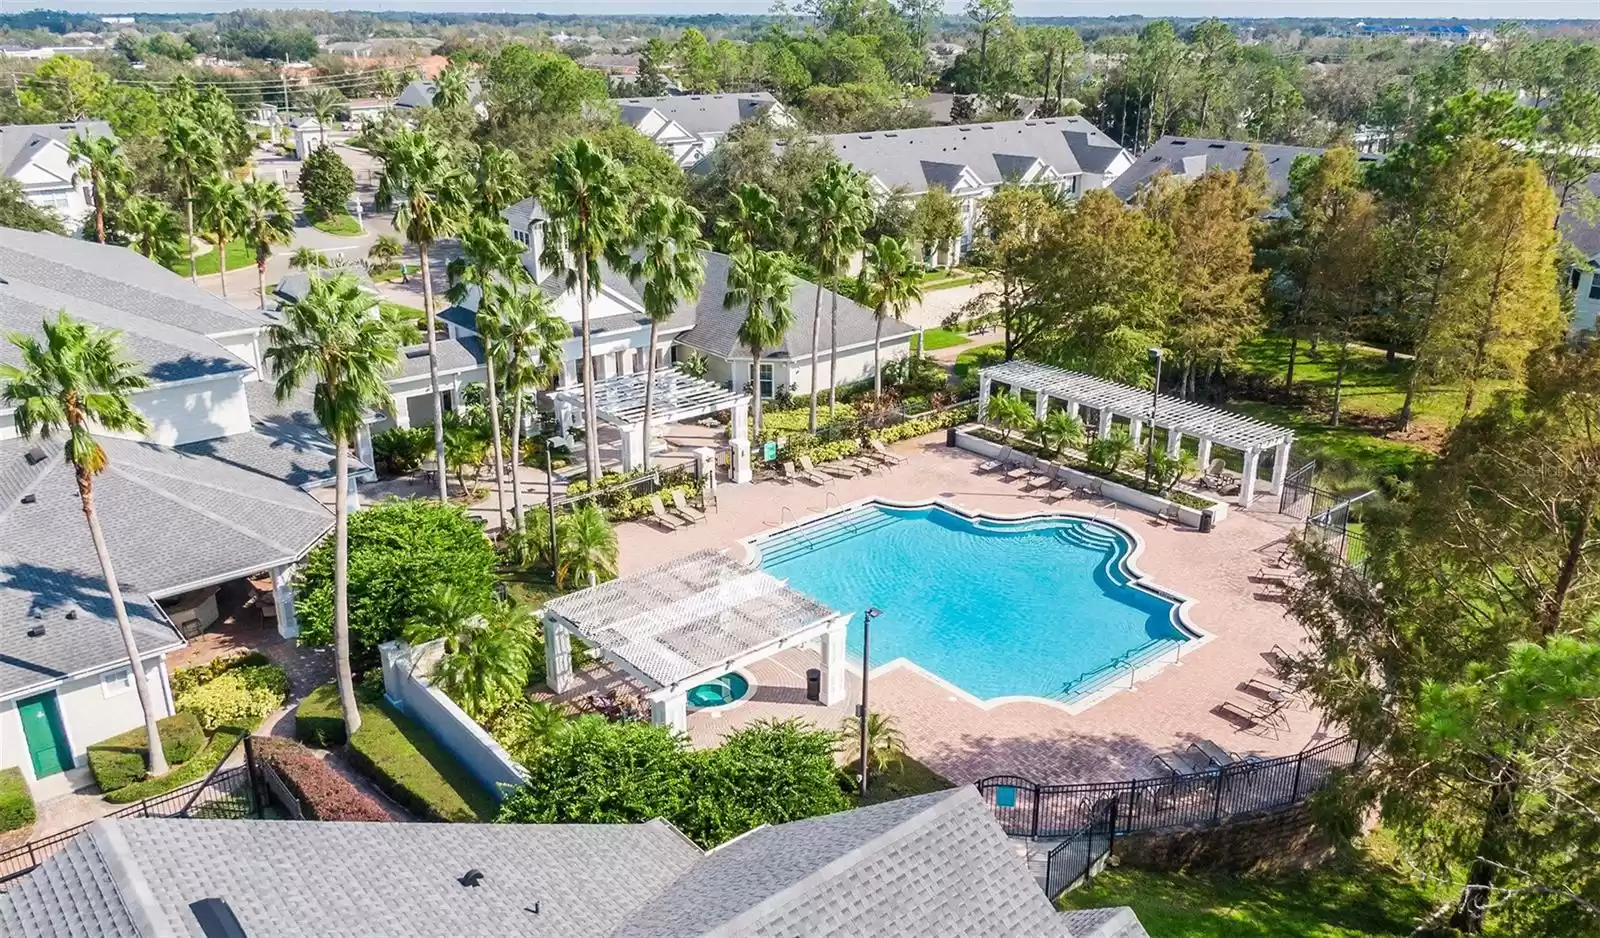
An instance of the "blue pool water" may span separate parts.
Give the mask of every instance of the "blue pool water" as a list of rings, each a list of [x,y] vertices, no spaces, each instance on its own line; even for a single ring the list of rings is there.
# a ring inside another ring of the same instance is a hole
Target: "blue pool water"
[[[1126,673],[1118,662],[1151,660],[1191,637],[1175,623],[1175,603],[1130,584],[1120,562],[1132,545],[1118,529],[1086,519],[1043,518],[1017,523],[970,520],[940,507],[902,509],[870,504],[759,541],[763,569],[836,610],[854,612],[848,631],[848,651],[858,661],[861,649],[861,611],[873,606],[883,611],[872,626],[872,667],[903,657],[983,700],[1019,695],[1063,699],[1081,696]]]

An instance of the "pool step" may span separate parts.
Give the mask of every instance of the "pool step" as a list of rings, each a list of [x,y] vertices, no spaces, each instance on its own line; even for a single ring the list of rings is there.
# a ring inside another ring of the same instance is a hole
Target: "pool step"
[[[1098,533],[1081,525],[1073,524],[1058,529],[1057,535],[1060,540],[1078,547],[1100,552],[1121,548],[1121,541],[1112,535]]]
[[[877,511],[860,513],[850,512],[787,532],[759,545],[763,567],[779,564],[821,548],[838,544],[894,523],[900,519],[895,516]]]

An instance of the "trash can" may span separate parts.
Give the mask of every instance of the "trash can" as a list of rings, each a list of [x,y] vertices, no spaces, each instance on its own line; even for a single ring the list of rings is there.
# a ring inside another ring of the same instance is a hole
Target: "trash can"
[[[1214,526],[1214,511],[1211,509],[1204,509],[1201,513],[1200,521],[1198,529],[1200,533],[1211,533]]]
[[[812,702],[816,702],[820,700],[820,690],[821,674],[820,669],[815,668],[807,669],[806,676],[806,699]]]
[[[947,428],[947,434],[946,445],[953,448],[957,447],[957,430],[955,427]]]

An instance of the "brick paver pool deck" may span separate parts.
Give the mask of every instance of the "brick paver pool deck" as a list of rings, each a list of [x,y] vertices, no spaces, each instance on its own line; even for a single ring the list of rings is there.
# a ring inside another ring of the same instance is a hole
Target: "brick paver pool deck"
[[[1240,686],[1268,663],[1264,654],[1276,645],[1293,650],[1304,634],[1253,579],[1265,561],[1279,556],[1292,525],[1270,513],[1272,499],[1262,499],[1256,512],[1235,511],[1211,534],[1165,525],[1148,515],[1120,506],[1113,511],[1069,497],[1051,505],[1003,480],[977,473],[978,457],[946,446],[942,433],[894,446],[908,460],[888,471],[817,487],[804,482],[719,487],[720,506],[703,522],[671,533],[641,522],[619,526],[621,572],[626,575],[705,547],[730,547],[739,540],[841,504],[872,496],[909,501],[936,497],[968,509],[1009,514],[1052,510],[1109,517],[1136,532],[1146,544],[1138,565],[1159,584],[1193,598],[1192,622],[1215,637],[1158,673],[1076,715],[1046,704],[1018,702],[985,709],[952,695],[948,689],[911,670],[895,669],[871,678],[871,707],[893,715],[912,755],[955,782],[964,783],[997,774],[1019,774],[1043,783],[1111,780],[1154,775],[1151,758],[1156,753],[1205,739],[1242,754],[1285,755],[1337,734],[1301,705],[1287,711],[1287,729],[1276,733],[1246,728],[1214,710],[1224,699],[1250,699]],[[759,686],[746,703],[720,711],[690,713],[690,734],[697,745],[712,745],[727,731],[754,719],[799,716],[835,728],[855,707],[855,675],[850,703],[828,709],[804,700],[804,670],[817,664],[815,652],[796,649],[748,668]]]

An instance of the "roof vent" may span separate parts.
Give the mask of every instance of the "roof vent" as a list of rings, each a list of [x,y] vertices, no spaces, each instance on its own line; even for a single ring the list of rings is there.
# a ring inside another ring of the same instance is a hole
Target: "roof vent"
[[[76,621],[78,617],[78,611],[75,607],[67,609],[64,615],[65,618],[70,621]]]
[[[47,458],[47,454],[43,448],[38,446],[34,446],[27,450],[25,454],[25,460],[30,465],[35,465]]]
[[[1226,144],[1222,143],[1212,143],[1207,146],[1212,149],[1226,149]]]
[[[464,874],[458,878],[458,882],[465,887],[478,887],[485,875],[479,870],[474,868],[469,870]]]
[[[22,504],[32,504],[36,503],[36,495],[33,493],[26,493],[21,497],[20,502]]]
[[[246,933],[237,917],[225,900],[213,896],[191,903],[189,907],[205,938],[246,938]]]
[[[1187,145],[1189,141],[1185,140],[1173,140],[1172,143],[1178,146]]]
[[[426,357],[428,354],[428,348],[424,345],[405,350],[405,357],[412,360]]]
[[[31,638],[36,638],[43,637],[46,633],[46,627],[42,624],[38,624],[28,629],[26,635]]]

